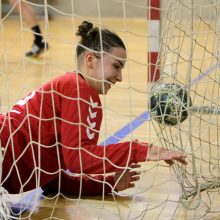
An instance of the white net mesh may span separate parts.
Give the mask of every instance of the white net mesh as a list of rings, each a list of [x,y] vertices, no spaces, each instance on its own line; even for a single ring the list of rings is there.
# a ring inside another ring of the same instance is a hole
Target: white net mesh
[[[189,157],[190,165],[185,168],[175,166],[174,170],[181,185],[183,194],[182,203],[185,208],[196,210],[205,215],[208,212],[214,212],[215,198],[219,193],[219,109],[219,76],[220,78],[219,68],[219,1],[169,1],[167,10],[163,11],[163,15],[161,33],[161,50],[160,69],[162,70],[160,82],[178,83],[187,88],[191,97],[193,106],[189,108],[190,116],[188,121],[175,128],[165,127],[160,127],[158,133],[158,126],[155,127],[159,138],[163,144],[172,149],[182,149],[188,153]],[[204,208],[202,213],[200,207]]]
[[[0,50],[1,54],[0,70],[1,74],[1,112],[7,113],[12,107],[19,100],[48,81],[66,72],[76,69],[74,50],[78,42],[75,33],[79,24],[84,20],[92,21],[96,27],[104,27],[117,32],[124,41],[128,50],[128,58],[123,75],[123,82],[116,84],[109,94],[101,97],[103,108],[103,120],[99,135],[99,143],[105,144],[137,139],[149,142],[172,149],[187,151],[189,164],[187,167],[175,164],[171,170],[162,162],[150,162],[142,164],[141,180],[137,183],[135,188],[110,195],[104,195],[102,191],[99,196],[90,196],[82,195],[82,182],[79,183],[79,193],[75,196],[63,194],[59,191],[53,194],[41,194],[39,174],[43,168],[37,163],[45,158],[38,157],[35,162],[37,165],[34,171],[36,190],[24,192],[26,183],[22,183],[20,193],[15,195],[10,195],[9,200],[4,196],[3,202],[9,202],[11,206],[10,214],[5,210],[2,216],[7,215],[6,219],[13,215],[15,219],[186,219],[218,218],[219,214],[219,119],[219,99],[220,95],[219,84],[220,77],[219,70],[219,1],[203,0],[161,1],[160,13],[161,17],[160,49],[159,53],[158,66],[161,72],[159,83],[176,83],[185,86],[191,97],[193,105],[189,110],[190,114],[187,120],[175,127],[162,126],[149,119],[149,115],[146,111],[149,92],[147,85],[147,40],[151,35],[147,32],[148,28],[147,15],[149,8],[146,0],[101,1],[97,0],[91,1],[45,1],[17,1],[17,4],[26,3],[31,5],[42,17],[39,23],[44,37],[51,47],[37,59],[26,58],[24,55],[31,45],[33,39],[33,35],[20,13],[14,16],[14,9],[10,8],[2,13]],[[26,150],[34,145],[57,149],[58,136],[54,146],[42,146],[33,140],[30,133],[30,142],[24,147]],[[16,168],[17,159],[13,161],[7,175],[1,180],[4,184],[12,173],[10,169],[14,166],[19,177],[20,173]],[[10,137],[17,133],[24,122],[19,123],[18,130],[12,131],[9,124]],[[81,176],[83,172],[79,173],[70,173],[75,176]],[[61,165],[55,172],[61,173]],[[52,15],[53,20],[49,20],[48,13]],[[1,1],[2,5],[7,5],[7,1]],[[108,18],[103,15],[119,16]],[[48,171],[48,175],[55,174]],[[27,119],[32,116],[27,114]],[[60,160],[58,156],[58,165]]]

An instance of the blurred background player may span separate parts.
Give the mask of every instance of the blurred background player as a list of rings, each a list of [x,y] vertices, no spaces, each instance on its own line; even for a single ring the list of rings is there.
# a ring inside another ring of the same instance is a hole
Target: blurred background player
[[[26,53],[25,55],[29,57],[37,57],[49,48],[47,41],[46,43],[43,37],[40,29],[38,17],[37,15],[31,6],[27,3],[17,0],[9,0],[9,2],[13,7],[14,5],[16,9],[19,13],[21,10],[22,16],[27,24],[31,29],[33,31],[34,37],[34,41],[31,50]]]

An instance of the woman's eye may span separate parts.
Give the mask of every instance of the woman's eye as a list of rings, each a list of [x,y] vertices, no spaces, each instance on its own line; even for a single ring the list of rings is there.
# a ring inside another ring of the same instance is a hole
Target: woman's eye
[[[115,69],[119,69],[120,67],[118,65],[114,65]]]

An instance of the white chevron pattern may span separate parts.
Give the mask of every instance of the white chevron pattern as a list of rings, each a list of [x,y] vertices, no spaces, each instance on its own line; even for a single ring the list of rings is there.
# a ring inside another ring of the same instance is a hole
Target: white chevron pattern
[[[97,111],[93,108],[96,108],[98,105],[98,103],[93,101],[92,97],[90,95],[90,105],[88,109],[89,113],[89,115],[87,117],[88,126],[86,130],[87,136],[90,140],[94,138],[95,134],[96,133],[92,130],[90,129],[94,129],[96,125],[96,122],[92,122],[92,119],[96,118],[97,114]]]

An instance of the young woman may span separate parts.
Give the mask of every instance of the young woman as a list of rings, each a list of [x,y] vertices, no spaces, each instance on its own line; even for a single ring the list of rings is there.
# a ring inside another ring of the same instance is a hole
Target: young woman
[[[109,30],[96,28],[91,23],[84,21],[79,27],[77,34],[81,39],[76,51],[79,72],[67,73],[43,85],[39,89],[32,92],[23,99],[18,101],[8,113],[0,116],[1,128],[0,126],[1,148],[3,156],[1,185],[10,193],[16,193],[33,189],[40,186],[44,189],[51,191],[73,194],[79,194],[93,195],[123,190],[134,186],[134,182],[139,179],[139,174],[131,169],[139,167],[138,162],[164,160],[171,165],[174,159],[187,165],[185,153],[172,151],[136,141],[125,142],[103,146],[97,146],[102,118],[102,109],[99,94],[107,94],[112,84],[122,81],[122,72],[126,59],[126,48],[119,36]]]

